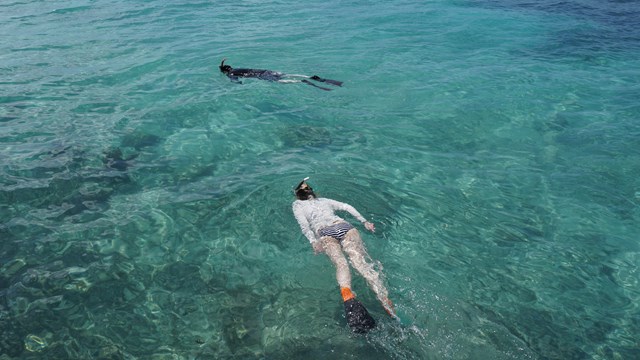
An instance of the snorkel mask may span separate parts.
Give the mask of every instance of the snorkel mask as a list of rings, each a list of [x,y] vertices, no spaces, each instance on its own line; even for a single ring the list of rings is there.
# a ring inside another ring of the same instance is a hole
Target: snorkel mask
[[[305,182],[310,178],[308,177],[307,177],[302,180],[294,190],[294,193],[296,197],[300,200],[308,200],[309,196],[311,196],[316,197],[315,192],[314,194],[313,189]]]

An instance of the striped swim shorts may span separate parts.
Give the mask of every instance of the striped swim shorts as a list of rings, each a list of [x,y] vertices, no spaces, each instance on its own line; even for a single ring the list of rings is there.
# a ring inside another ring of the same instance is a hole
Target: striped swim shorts
[[[352,225],[346,222],[340,222],[339,223],[320,229],[317,233],[321,236],[327,236],[335,238],[339,241],[343,241],[345,236],[348,231],[354,228]]]

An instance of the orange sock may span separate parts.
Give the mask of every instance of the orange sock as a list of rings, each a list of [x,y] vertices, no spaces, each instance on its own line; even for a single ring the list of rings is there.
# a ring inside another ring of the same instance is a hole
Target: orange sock
[[[351,299],[355,298],[355,296],[352,292],[350,288],[344,287],[345,288],[341,288],[341,294],[344,302],[345,302]]]

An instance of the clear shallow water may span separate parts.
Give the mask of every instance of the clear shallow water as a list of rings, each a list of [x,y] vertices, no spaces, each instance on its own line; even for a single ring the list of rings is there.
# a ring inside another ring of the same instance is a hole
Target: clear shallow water
[[[638,2],[479,1],[370,3],[329,1],[323,4],[276,2],[139,2],[5,2],[0,12],[0,130],[0,238],[0,351],[6,358],[228,358],[567,359],[629,359],[639,357],[640,312],[638,222],[640,214],[639,151],[640,15]],[[377,232],[364,237],[371,255],[381,263],[404,326],[389,321],[361,279],[355,276],[354,289],[380,323],[380,329],[365,338],[348,334],[331,266],[327,258],[313,255],[290,212],[291,187],[306,175],[321,195],[349,202],[377,224]],[[344,81],[346,86],[328,93],[300,84],[285,85],[250,80],[234,85],[216,70],[223,56],[231,65],[319,75]],[[115,158],[117,148],[128,161],[125,172],[105,166],[106,157]]]

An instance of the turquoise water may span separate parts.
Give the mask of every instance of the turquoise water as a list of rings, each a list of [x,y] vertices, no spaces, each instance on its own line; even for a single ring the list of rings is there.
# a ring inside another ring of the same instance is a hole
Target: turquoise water
[[[640,4],[636,1],[405,1],[373,3],[364,1],[287,2],[281,1],[10,1],[0,4],[0,321],[2,359],[288,359],[311,358],[372,359],[640,359],[640,124]],[[292,188],[305,175],[320,195],[351,203],[378,226],[375,234],[362,233],[370,253],[380,264],[403,324],[389,320],[362,279],[354,275],[354,289],[380,325],[366,337],[349,334],[332,268],[326,256],[315,256],[291,214]],[[321,76],[346,82],[343,87],[327,93],[303,84],[279,84],[256,80],[233,84],[216,69],[223,56],[233,67],[252,67]]]

